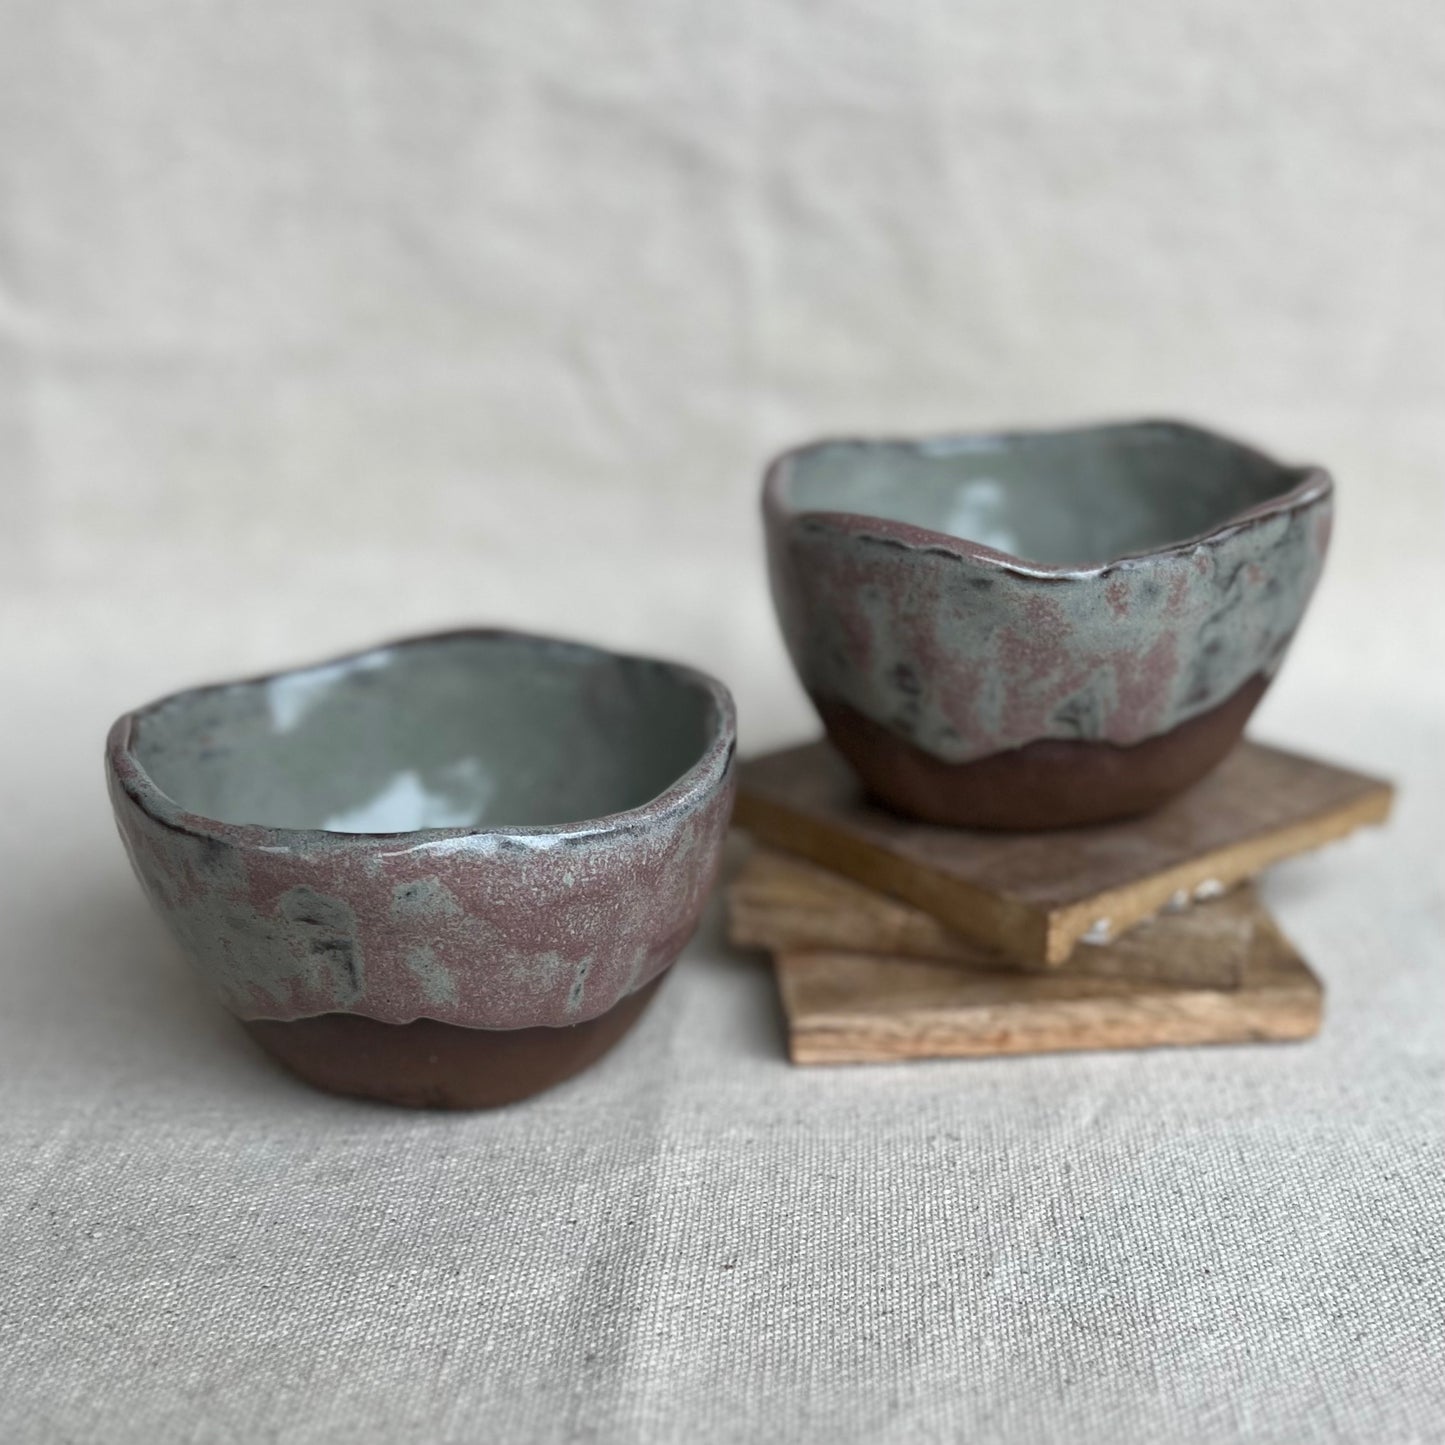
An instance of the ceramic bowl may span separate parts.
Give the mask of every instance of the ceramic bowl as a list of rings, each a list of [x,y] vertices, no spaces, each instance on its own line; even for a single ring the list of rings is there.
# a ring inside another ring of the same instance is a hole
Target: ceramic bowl
[[[764,511],[774,596],[788,650],[832,740],[876,799],[910,817],[959,826],[1033,829],[1097,822],[1146,812],[1202,777],[1226,755],[1280,664],[1321,571],[1332,522],[1332,482],[1320,468],[1287,466],[1223,436],[1176,422],[1144,422],[1066,430],[899,441],[825,441],[789,452],[771,464],[764,483]]]
[[[110,790],[122,836],[143,887],[190,959],[260,1044],[301,1077],[333,1091],[417,1105],[470,1108],[512,1101],[578,1072],[626,1032],[694,930],[716,874],[734,792],[735,718],[730,696],[719,683],[687,668],[560,641],[492,630],[420,638],[266,678],[186,691],[124,716],[112,727],[106,752]]]

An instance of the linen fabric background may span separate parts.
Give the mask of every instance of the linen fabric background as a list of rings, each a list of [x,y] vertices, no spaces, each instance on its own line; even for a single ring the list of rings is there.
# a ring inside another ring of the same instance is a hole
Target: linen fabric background
[[[1445,1439],[1445,970],[1445,617],[1440,556],[1445,529],[1445,19],[1432,0],[1227,0],[736,3],[311,0],[308,5],[0,0],[0,850],[0,1439],[59,1441],[1429,1441]],[[98,754],[113,716],[163,691],[473,620],[557,632],[694,661],[732,684],[748,749],[806,736],[815,726],[778,643],[762,567],[755,489],[767,454],[806,437],[1181,414],[1336,470],[1341,513],[1327,579],[1255,732],[1396,777],[1403,789],[1392,827],[1278,869],[1264,892],[1330,989],[1325,1032],[1312,1044],[809,1071],[789,1067],[766,968],[723,944],[715,914],[634,1036],[591,1074],[528,1105],[479,1117],[413,1116],[315,1096],[271,1069],[191,978],[131,880],[105,804]]]

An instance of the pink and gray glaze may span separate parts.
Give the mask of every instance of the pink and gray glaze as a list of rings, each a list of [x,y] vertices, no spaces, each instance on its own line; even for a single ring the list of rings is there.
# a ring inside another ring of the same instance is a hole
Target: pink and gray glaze
[[[730,696],[719,683],[687,668],[560,641],[501,632],[470,631],[412,640],[277,676],[183,692],[120,718],[108,737],[107,772],[120,832],[145,891],[194,965],[242,1020],[296,1021],[338,1013],[400,1026],[422,1018],[474,1030],[566,1029],[598,1018],[660,977],[692,935],[715,877],[734,795],[735,720]]]
[[[1147,422],[1059,431],[895,441],[827,441],[786,453],[766,473],[764,507],[772,587],[787,647],[833,738],[881,801],[932,821],[987,826],[1052,826],[1136,812],[1196,778],[1226,752],[1285,654],[1321,572],[1332,521],[1332,482],[1320,468],[1283,466],[1249,447],[1190,425]],[[1149,787],[1128,784],[1134,762],[1147,763]],[[1020,813],[1006,794],[1036,794]],[[1097,784],[1084,785],[1079,763],[1098,773]]]

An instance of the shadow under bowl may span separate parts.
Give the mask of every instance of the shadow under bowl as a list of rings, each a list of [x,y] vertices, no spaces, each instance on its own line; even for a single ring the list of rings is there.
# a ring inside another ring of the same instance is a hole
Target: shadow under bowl
[[[187,955],[260,1045],[297,1075],[327,1090],[416,1106],[478,1107],[515,1101],[575,1074],[606,1052],[634,1023],[695,928],[716,875],[733,799],[735,726],[731,700],[720,683],[684,667],[516,633],[473,631],[421,638],[266,678],[186,691],[121,718],[110,732],[106,764],[117,821],[141,884]]]
[[[1142,422],[1058,431],[878,441],[824,441],[783,454],[766,472],[763,501],[773,595],[789,653],[830,737],[874,798],[904,815],[941,825],[1044,830],[1147,813],[1204,776],[1229,752],[1282,661],[1321,572],[1332,521],[1333,482],[1320,468],[1287,466],[1226,437],[1180,423]]]

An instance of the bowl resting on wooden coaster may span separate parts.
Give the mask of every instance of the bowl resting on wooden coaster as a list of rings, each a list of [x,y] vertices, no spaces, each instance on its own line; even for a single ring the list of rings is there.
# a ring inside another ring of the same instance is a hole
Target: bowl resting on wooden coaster
[[[788,653],[833,742],[876,799],[905,816],[946,825],[1030,830],[1096,823],[1145,813],[1197,781],[1226,756],[1283,661],[1319,578],[1331,532],[1334,483],[1319,467],[1285,465],[1229,437],[1177,422],[1142,421],[1058,430],[898,439],[832,439],[793,449],[769,466],[762,489],[770,581]]]

